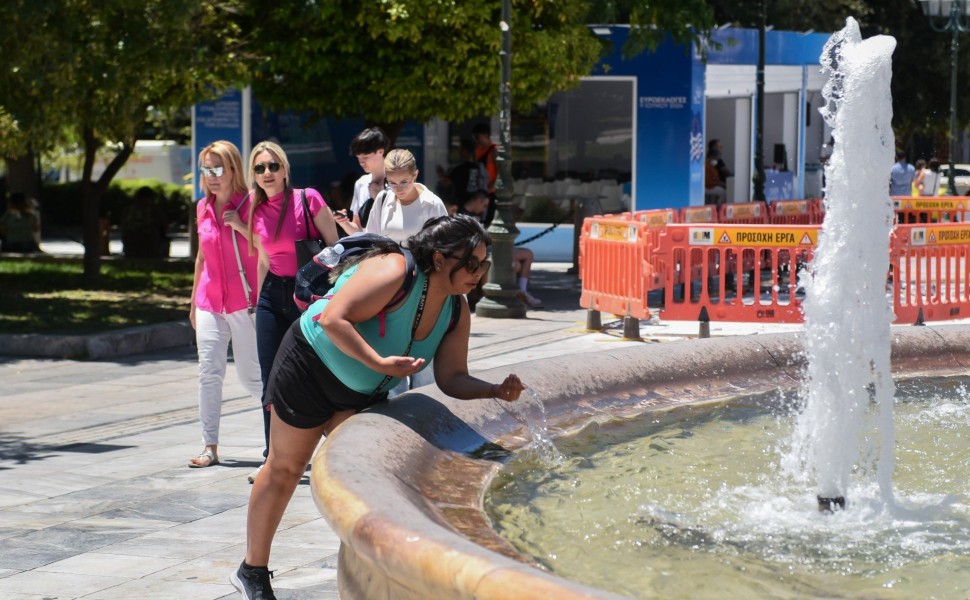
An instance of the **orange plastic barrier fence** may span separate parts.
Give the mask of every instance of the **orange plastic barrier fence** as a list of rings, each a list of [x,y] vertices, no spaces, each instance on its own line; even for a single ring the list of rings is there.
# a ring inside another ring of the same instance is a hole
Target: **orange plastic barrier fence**
[[[970,316],[970,225],[963,223],[956,224],[896,225],[891,245],[891,284],[896,323],[914,323],[921,319],[927,321],[960,319]]]
[[[802,200],[779,200],[771,202],[769,206],[769,224],[802,225],[817,225],[822,223],[824,218],[824,204],[822,199],[806,199]]]
[[[966,197],[926,197],[893,197],[894,209],[896,216],[896,222],[902,224],[952,222],[967,222],[970,218],[970,206]]]
[[[726,204],[719,206],[719,222],[727,224],[768,224],[768,208],[765,202],[750,202],[748,203],[738,203]]]
[[[647,224],[629,219],[602,217],[592,217],[584,220],[580,241],[580,265],[581,289],[580,306],[589,310],[605,312],[638,319],[647,319],[651,316],[647,301],[647,292],[651,285],[662,285],[663,278],[656,275],[650,262],[651,231]]]
[[[717,224],[709,226],[674,224],[667,227],[654,254],[656,260],[664,264],[665,280],[663,318],[677,320],[697,320],[703,307],[712,321],[796,323],[804,322],[801,310],[801,291],[797,286],[797,277],[801,267],[812,258],[821,226],[742,226]]]

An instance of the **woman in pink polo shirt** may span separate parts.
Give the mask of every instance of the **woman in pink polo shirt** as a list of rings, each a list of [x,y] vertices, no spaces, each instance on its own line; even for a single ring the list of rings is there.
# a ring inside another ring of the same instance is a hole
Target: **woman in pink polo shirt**
[[[199,360],[199,402],[204,448],[200,454],[189,461],[189,467],[208,467],[219,463],[218,448],[223,383],[226,371],[228,346],[231,339],[238,379],[248,392],[258,399],[262,394],[253,312],[256,296],[257,256],[249,250],[245,234],[245,224],[240,220],[237,232],[229,225],[240,211],[248,214],[248,196],[240,153],[235,145],[227,141],[216,141],[200,151],[199,160],[204,196],[197,204],[199,247],[196,259],[189,319],[195,329]]]
[[[302,315],[294,301],[294,278],[298,268],[295,247],[295,240],[309,238],[322,238],[326,245],[333,245],[338,239],[334,216],[319,192],[313,188],[293,189],[290,177],[290,168],[286,155],[278,144],[263,141],[254,147],[249,159],[249,173],[253,194],[249,214],[249,241],[258,251],[258,285],[260,290],[256,313],[257,347],[261,374],[264,388],[280,344],[291,324]],[[265,459],[269,446],[269,413],[264,410]],[[250,482],[255,481],[258,469],[249,475]],[[303,195],[308,209],[304,210]]]

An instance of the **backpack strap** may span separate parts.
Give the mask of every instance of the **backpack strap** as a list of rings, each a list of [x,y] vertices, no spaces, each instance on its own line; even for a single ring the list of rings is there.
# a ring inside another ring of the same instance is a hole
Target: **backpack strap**
[[[416,277],[416,263],[411,252],[406,247],[401,249],[406,261],[406,267],[405,278],[401,288],[384,308],[379,312],[377,316],[379,320],[379,333],[380,337],[384,337],[386,330],[386,318],[387,308],[399,302],[409,294],[414,285]]]
[[[457,295],[452,295],[451,314],[448,327],[445,334],[449,333],[455,329],[460,319],[461,313],[461,296]]]

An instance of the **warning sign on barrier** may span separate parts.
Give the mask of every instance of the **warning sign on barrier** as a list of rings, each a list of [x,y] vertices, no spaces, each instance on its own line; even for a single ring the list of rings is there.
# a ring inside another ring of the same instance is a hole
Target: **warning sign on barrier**
[[[733,219],[760,217],[762,214],[763,203],[756,202],[751,203],[731,204],[726,204],[725,211],[726,218]]]
[[[637,241],[637,229],[635,225],[608,224],[593,222],[590,229],[590,238],[597,239],[623,241],[634,243]]]
[[[962,211],[966,210],[967,204],[967,200],[938,198],[930,199],[924,199],[905,197],[894,199],[894,206],[896,211]]]
[[[808,201],[804,200],[799,200],[795,201],[779,201],[774,203],[775,214],[781,216],[785,216],[807,214],[810,208]]]
[[[818,228],[775,228],[759,226],[760,227],[718,227],[690,228],[689,240],[690,245],[722,245],[758,247],[779,247],[816,246],[818,238]]]
[[[970,227],[962,226],[942,226],[940,227],[914,227],[910,229],[910,238],[909,243],[914,246],[959,244],[966,244],[970,243]]]

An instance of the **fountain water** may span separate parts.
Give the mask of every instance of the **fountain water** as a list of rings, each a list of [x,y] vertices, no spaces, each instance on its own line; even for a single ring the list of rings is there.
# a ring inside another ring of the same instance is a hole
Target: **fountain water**
[[[857,22],[849,17],[844,29],[831,37],[820,59],[830,78],[822,91],[827,103],[821,112],[834,131],[835,149],[826,170],[826,219],[812,266],[801,279],[806,291],[804,306],[808,366],[802,393],[806,405],[797,422],[793,452],[784,465],[791,476],[814,475],[820,509],[844,508],[850,473],[859,456],[858,445],[878,438],[880,485],[885,501],[892,502],[891,476],[893,468],[892,381],[890,373],[890,341],[891,307],[885,293],[893,215],[887,184],[894,153],[890,88],[892,55],[896,40],[887,36],[876,36],[862,41]],[[866,429],[875,414],[876,426]],[[876,411],[869,410],[874,400]]]

